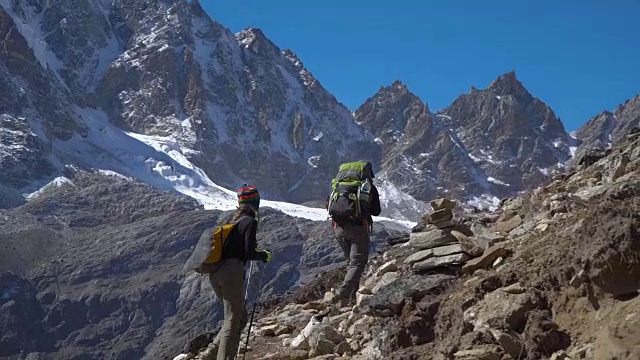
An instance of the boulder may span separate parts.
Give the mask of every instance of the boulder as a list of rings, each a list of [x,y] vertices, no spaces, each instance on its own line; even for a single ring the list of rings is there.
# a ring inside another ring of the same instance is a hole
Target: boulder
[[[404,263],[410,265],[417,262],[425,260],[432,257],[445,256],[464,252],[460,244],[451,244],[430,249],[424,250],[419,251],[411,255],[404,260]]]
[[[280,326],[281,325],[275,324],[271,325],[263,326],[260,330],[260,331],[263,336],[272,337],[276,336],[276,331],[279,330]]]
[[[309,353],[309,357],[312,358],[323,355],[332,354],[336,344],[328,340],[320,338],[316,343],[312,345]]]
[[[369,301],[372,296],[371,294],[367,294],[357,293],[356,296],[356,306],[361,309],[362,308],[363,308],[367,305]]]
[[[275,336],[279,336],[291,334],[294,330],[294,328],[292,325],[288,324],[284,325],[281,325],[277,328],[275,332]]]
[[[511,330],[504,330],[490,329],[491,334],[496,341],[504,350],[507,353],[514,359],[519,359],[524,353],[524,346],[523,342],[519,339],[519,335]]]
[[[486,249],[495,244],[501,242],[505,240],[504,236],[494,232],[489,229],[483,225],[476,222],[471,224],[470,229],[473,234],[473,238],[476,243],[484,249]]]
[[[502,205],[502,209],[506,211],[517,212],[517,211],[522,209],[523,205],[523,199],[521,198],[509,198],[511,199],[506,199]]]
[[[629,157],[625,154],[620,154],[615,156],[614,160],[608,167],[604,177],[608,182],[614,181],[626,173],[626,168],[630,161]]]
[[[309,333],[308,338],[309,345],[311,349],[317,348],[318,344],[321,340],[327,341],[332,344],[330,349],[328,353],[332,352],[334,347],[345,340],[344,336],[331,326],[324,323],[313,325]],[[327,354],[323,353],[319,355]]]
[[[452,220],[454,215],[451,209],[448,209],[444,208],[446,209],[441,209],[433,212],[424,217],[424,223],[427,224],[436,224]]]
[[[502,291],[511,294],[521,294],[525,292],[525,288],[519,283],[517,282],[515,283],[505,287],[500,288],[497,290]]]
[[[407,257],[404,261],[404,263],[410,265],[416,262],[424,260],[433,256],[433,252],[431,248],[426,250],[422,250],[417,252]]]
[[[414,275],[406,277],[402,277],[391,283],[381,288],[369,299],[369,303],[365,313],[376,316],[392,316],[398,314],[404,305],[405,299],[411,299],[416,302],[423,298],[426,294],[436,295],[440,293],[454,281],[456,277],[451,275],[437,274],[426,276]]]
[[[424,249],[428,249],[453,243],[455,243],[457,240],[450,232],[441,230],[436,228],[428,231],[417,233],[411,233],[410,238],[409,245],[412,247],[423,250]]]
[[[326,305],[321,302],[317,301],[311,301],[313,302],[309,302],[303,305],[302,310],[320,310],[324,309],[325,306]]]
[[[463,272],[468,273],[472,273],[479,269],[484,268],[490,267],[499,257],[504,257],[508,255],[508,250],[501,245],[495,245],[485,250],[482,256],[469,260],[462,268]]]
[[[430,204],[433,210],[436,211],[444,209],[453,210],[457,204],[457,202],[456,201],[445,198],[439,198],[431,201],[430,200]]]
[[[292,340],[291,345],[292,349],[309,350],[310,345],[309,340],[310,335],[315,331],[317,326],[321,325],[321,323],[313,317],[297,337]]]
[[[397,259],[394,259],[389,261],[384,264],[375,272],[374,276],[376,277],[380,277],[387,273],[392,272],[394,272],[398,270],[397,263]]]
[[[482,329],[509,326],[505,329],[510,329],[516,331],[522,331],[526,321],[526,314],[538,306],[538,299],[533,294],[529,293],[512,294],[505,291],[500,291],[496,290],[487,294],[481,301],[464,311],[464,321],[473,326],[474,331],[481,331]]]
[[[514,216],[508,220],[499,222],[495,224],[493,230],[497,232],[505,233],[509,232],[517,227],[522,224],[523,220],[520,216],[521,215],[516,215]]]
[[[437,228],[442,229],[448,229],[456,226],[459,224],[459,220],[455,219],[451,219],[451,220],[441,222],[434,224]]]
[[[344,341],[335,346],[335,347],[333,351],[335,353],[342,355],[351,351],[352,351],[352,348],[349,342],[345,341]]]
[[[417,272],[424,271],[445,266],[462,264],[471,258],[465,253],[461,252],[455,254],[437,257],[432,257],[422,261],[412,264],[412,270]]]
[[[378,281],[371,291],[373,295],[374,294],[379,291],[382,287],[384,287],[397,280],[399,276],[400,275],[396,272],[388,272],[383,275]]]
[[[451,233],[459,242],[462,250],[469,255],[475,257],[482,255],[484,250],[483,244],[477,242],[472,238],[456,230],[452,230]]]
[[[387,243],[392,246],[394,245],[409,242],[410,238],[409,234],[399,234],[401,235],[391,236],[387,239]],[[423,230],[424,228],[424,224],[419,223],[419,224],[415,226],[412,230],[412,232],[418,232]],[[421,226],[420,230],[414,231],[414,229],[419,229],[416,227]]]
[[[392,247],[385,252],[382,256],[382,261],[389,261],[397,258],[397,261],[401,261],[411,254],[415,252],[415,249],[410,246],[410,243],[407,243],[400,246],[396,246]]]
[[[499,347],[495,345],[482,345],[474,347],[473,349],[464,350],[454,353],[454,360],[501,360],[503,353]]]

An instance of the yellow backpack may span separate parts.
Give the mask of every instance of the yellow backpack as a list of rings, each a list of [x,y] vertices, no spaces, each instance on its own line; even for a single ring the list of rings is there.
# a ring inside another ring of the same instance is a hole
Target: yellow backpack
[[[221,260],[222,254],[222,250],[225,242],[227,238],[233,229],[236,225],[236,223],[232,223],[215,227],[211,239],[211,248],[209,254],[203,262],[203,264],[212,264],[216,263]]]
[[[184,265],[184,271],[186,272],[195,271],[199,273],[204,274],[211,272],[211,265],[218,263],[221,259],[224,245],[229,235],[238,223],[236,222],[205,229],[202,234],[191,255]]]

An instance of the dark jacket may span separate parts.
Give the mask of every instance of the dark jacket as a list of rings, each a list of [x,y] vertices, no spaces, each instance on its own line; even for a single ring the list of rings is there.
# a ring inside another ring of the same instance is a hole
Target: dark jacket
[[[372,184],[371,197],[371,205],[369,210],[368,219],[369,224],[373,223],[372,216],[379,216],[381,212],[381,206],[380,202],[379,193],[376,187]]]
[[[239,218],[237,224],[230,233],[223,247],[222,256],[223,259],[233,258],[245,261],[254,260],[265,261],[267,257],[266,253],[256,251],[257,245],[256,235],[258,223],[256,219],[248,215],[244,215]]]
[[[381,212],[381,206],[380,202],[379,193],[375,185],[371,184],[372,185],[370,207],[368,213],[365,214],[365,218],[370,226],[373,222],[372,216],[379,216]],[[325,208],[328,209],[328,205],[329,201],[331,195],[328,195],[325,205]],[[352,224],[358,224],[361,222],[352,221],[347,223]],[[343,225],[345,223],[341,223],[337,225]]]

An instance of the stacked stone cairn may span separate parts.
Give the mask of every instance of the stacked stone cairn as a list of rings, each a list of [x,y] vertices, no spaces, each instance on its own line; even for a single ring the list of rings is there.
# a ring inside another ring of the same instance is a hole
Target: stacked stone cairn
[[[505,255],[504,247],[494,245],[504,241],[504,236],[489,230],[483,224],[475,222],[465,223],[460,219],[456,218],[454,211],[457,205],[456,201],[444,198],[440,198],[431,201],[432,212],[424,215],[421,222],[415,226],[409,235],[390,239],[392,247],[388,253],[390,257],[396,257],[400,251],[410,254],[404,258],[403,264],[408,266],[414,273],[434,272],[440,269],[444,271],[451,270],[461,266],[464,272],[472,272],[476,269],[489,266],[499,258]]]

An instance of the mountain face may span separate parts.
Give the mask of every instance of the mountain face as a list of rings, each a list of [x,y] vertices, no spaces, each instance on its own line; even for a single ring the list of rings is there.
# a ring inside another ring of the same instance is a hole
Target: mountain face
[[[442,111],[435,112],[399,81],[382,88],[353,113],[326,90],[291,50],[278,48],[259,29],[247,29],[235,35],[205,14],[198,1],[168,0],[0,0],[0,259],[0,359],[36,358],[49,359],[159,359],[178,350],[195,332],[212,330],[220,316],[205,278],[180,274],[180,268],[203,229],[223,220],[237,204],[233,189],[245,181],[256,184],[265,198],[258,243],[274,251],[274,260],[265,271],[265,295],[280,295],[342,261],[322,205],[340,162],[367,159],[374,164],[385,217],[416,220],[431,207],[425,202],[441,195],[459,199],[462,207],[498,205],[499,199],[544,182],[572,156],[580,142],[567,133],[548,105],[532,96],[511,72],[501,76],[484,90],[473,89]],[[639,121],[640,98],[636,97],[614,111],[592,119],[576,133],[584,148],[598,141],[616,143]],[[385,240],[399,225],[379,218],[374,228],[374,244]],[[276,202],[272,200],[317,204],[317,209]]]
[[[576,137],[580,139],[582,143],[578,151],[581,154],[588,149],[596,147],[601,148],[607,148],[624,141],[629,130],[640,125],[640,95],[628,100],[623,104],[617,107],[613,112],[605,111],[588,120],[583,126],[576,131]]]
[[[381,144],[384,154],[382,167],[388,178],[402,190],[420,200],[430,200],[440,194],[471,200],[482,194],[497,196],[508,196],[521,189],[535,186],[547,180],[551,169],[562,167],[564,162],[570,158],[575,139],[571,138],[548,105],[533,97],[516,78],[515,73],[508,73],[499,77],[485,90],[472,89],[470,93],[461,96],[445,109],[436,113],[431,113],[428,106],[399,82],[383,88],[356,111],[356,122],[375,135],[377,142]]]
[[[93,0],[82,2],[67,0],[51,2],[2,0],[0,14],[1,28],[5,49],[0,60],[0,83],[10,96],[1,101],[2,155],[3,183],[19,188],[61,171],[63,163],[96,167],[96,159],[85,159],[69,149],[69,141],[102,147],[91,139],[105,129],[100,120],[107,119],[109,123],[128,132],[153,136],[170,137],[177,140],[185,156],[217,184],[232,188],[245,181],[257,183],[270,198],[300,202],[326,197],[326,185],[340,162],[357,158],[378,157],[375,145],[354,122],[350,111],[329,94],[291,51],[282,51],[255,28],[234,35],[207,16],[197,1],[115,1]],[[9,157],[9,149],[18,149]]]
[[[29,193],[71,167],[109,170],[147,182],[159,188],[193,194],[219,185],[230,190],[245,182],[256,183],[266,198],[299,203],[321,201],[327,196],[329,182],[341,162],[365,159],[374,163],[385,214],[415,220],[427,207],[425,201],[444,194],[476,206],[497,205],[498,199],[544,182],[572,156],[579,142],[567,133],[551,109],[525,89],[513,72],[502,75],[482,91],[474,88],[437,113],[399,81],[382,88],[353,113],[326,90],[291,50],[278,48],[258,29],[247,29],[235,35],[209,17],[197,1],[161,0],[128,1],[88,0],[30,1],[0,0],[0,29],[4,50],[0,55],[0,85],[5,95],[0,100],[0,182],[7,204],[21,203],[15,192]],[[596,118],[577,134],[589,144],[611,129],[613,139],[637,121],[638,97],[617,109],[611,120]]]
[[[562,167],[564,162],[572,157],[571,148],[575,145],[575,141],[565,130],[562,124],[549,106],[531,95],[517,79],[514,71],[499,77],[484,90],[472,89],[470,93],[459,97],[447,108],[442,111],[442,115],[449,123],[464,146],[469,149],[469,155],[488,175],[517,189],[539,185],[552,168]]]

